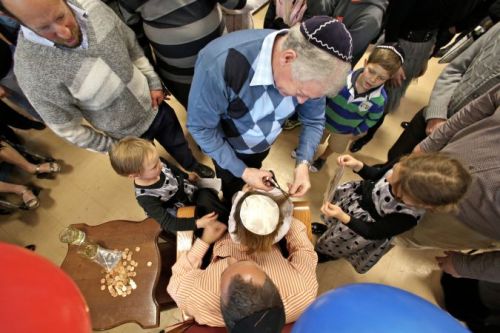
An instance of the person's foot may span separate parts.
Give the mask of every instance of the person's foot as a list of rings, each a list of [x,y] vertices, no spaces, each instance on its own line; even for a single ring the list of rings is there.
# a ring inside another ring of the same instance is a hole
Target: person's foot
[[[404,122],[400,122],[402,123],[400,124],[403,129],[404,129],[408,128],[409,124],[409,122],[403,121]]]
[[[204,178],[214,178],[215,176],[215,172],[209,167],[200,163],[196,162],[194,166],[190,171],[191,171],[197,174],[199,177]]]
[[[23,206],[20,208],[27,210],[33,210],[39,207],[40,203],[36,191],[28,187],[27,187],[18,195],[20,195],[23,201]]]
[[[295,120],[290,119],[286,120],[283,126],[283,129],[286,130],[291,130],[301,125],[301,122],[299,120]]]
[[[349,148],[350,152],[354,153],[362,149],[365,144],[367,143],[360,139],[355,141],[354,141]]]
[[[313,222],[311,225],[311,229],[313,234],[316,235],[321,236],[328,228],[325,224],[316,222]]]
[[[315,173],[318,172],[319,172],[326,162],[326,160],[324,159],[318,158],[313,162],[309,168],[310,171]]]

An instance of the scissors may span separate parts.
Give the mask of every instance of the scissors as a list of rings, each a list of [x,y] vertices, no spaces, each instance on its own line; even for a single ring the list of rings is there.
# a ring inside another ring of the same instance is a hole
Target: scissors
[[[289,198],[289,193],[287,192],[282,188],[281,187],[277,181],[274,172],[271,170],[269,170],[272,175],[272,177],[271,178],[267,177],[264,180],[264,182],[268,185],[273,187],[276,188],[281,191],[281,192],[285,198]]]

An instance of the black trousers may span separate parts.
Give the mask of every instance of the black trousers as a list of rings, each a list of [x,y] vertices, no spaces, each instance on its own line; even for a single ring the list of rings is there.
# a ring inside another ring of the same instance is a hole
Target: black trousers
[[[217,177],[221,178],[222,186],[222,190],[224,197],[224,202],[229,208],[231,205],[231,201],[234,194],[242,188],[245,183],[241,178],[235,176],[229,171],[222,168],[213,160]],[[260,169],[262,165],[262,161],[266,158],[269,153],[270,149],[269,149],[261,153],[253,154],[244,154],[236,153],[236,156],[245,163],[247,167]]]
[[[167,88],[178,101],[183,105],[187,112],[188,108],[188,99],[191,85],[189,84],[185,84],[169,80],[164,77],[162,77],[162,79],[165,84]]]
[[[445,307],[448,312],[456,318],[465,322],[471,331],[475,333],[495,333],[500,332],[500,327],[497,325],[491,325],[486,323],[487,318],[492,312],[482,303],[479,293],[478,285],[479,281],[474,279],[462,278],[456,278],[444,272],[441,279],[441,283],[444,293]]]
[[[212,212],[216,212],[218,215],[218,220],[223,223],[227,225],[230,211],[219,199],[217,195],[214,190],[206,188],[197,189],[194,200],[196,206],[195,217],[200,218],[203,216]]]
[[[424,107],[419,111],[418,111],[410,122],[409,125],[403,132],[392,147],[390,149],[388,153],[388,161],[392,161],[398,159],[402,156],[406,155],[412,152],[413,148],[423,140],[427,137],[425,132],[426,126],[426,122],[423,115]]]
[[[156,116],[150,127],[141,137],[150,140],[156,139],[175,160],[186,170],[190,170],[195,166],[196,161],[190,149],[178,119],[173,109],[167,103],[161,103]]]

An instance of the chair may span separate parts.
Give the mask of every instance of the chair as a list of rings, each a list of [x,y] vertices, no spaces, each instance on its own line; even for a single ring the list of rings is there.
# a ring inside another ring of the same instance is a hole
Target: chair
[[[183,313],[185,321],[177,324],[165,329],[165,332],[172,333],[223,333],[228,331],[223,327],[211,327],[197,324],[196,322]],[[309,203],[304,201],[298,201],[294,203],[293,216],[305,224],[308,234],[309,239],[312,240],[311,217]],[[177,232],[177,258],[191,248],[193,239],[193,231],[184,231],[180,232]],[[194,207],[183,207],[178,210],[177,217],[190,217],[194,216]],[[282,333],[290,333],[293,324],[287,324],[282,331]]]

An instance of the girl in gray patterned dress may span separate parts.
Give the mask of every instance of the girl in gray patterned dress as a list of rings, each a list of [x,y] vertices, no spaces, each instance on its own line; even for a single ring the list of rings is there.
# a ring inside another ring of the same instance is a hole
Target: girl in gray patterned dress
[[[350,168],[362,177],[363,181],[352,181],[339,186],[331,203],[325,203],[322,207],[322,218],[326,225],[314,224],[315,229],[323,231],[316,245],[316,250],[323,261],[336,259],[344,257],[350,262],[358,273],[365,273],[392,247],[391,242],[393,237],[414,227],[426,210],[451,211],[466,192],[471,180],[469,173],[458,161],[440,153],[416,154],[404,157],[397,163],[382,168],[370,167],[348,155],[340,155],[337,163]]]

